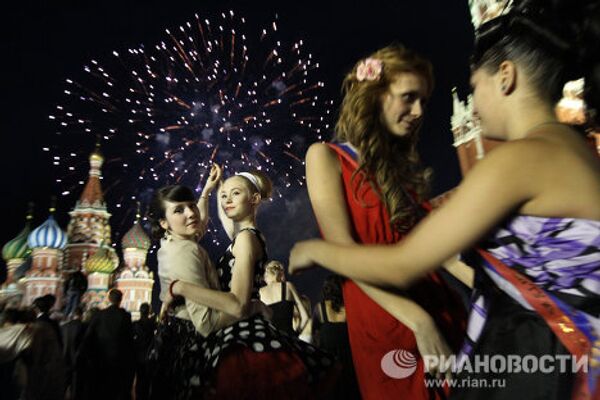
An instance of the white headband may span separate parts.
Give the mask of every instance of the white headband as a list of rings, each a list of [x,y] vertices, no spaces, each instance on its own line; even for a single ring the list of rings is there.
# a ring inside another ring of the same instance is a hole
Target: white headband
[[[260,194],[260,190],[261,191],[258,179],[252,174],[248,172],[241,172],[239,173],[235,173],[236,176],[241,176],[245,178],[250,181],[257,190]]]

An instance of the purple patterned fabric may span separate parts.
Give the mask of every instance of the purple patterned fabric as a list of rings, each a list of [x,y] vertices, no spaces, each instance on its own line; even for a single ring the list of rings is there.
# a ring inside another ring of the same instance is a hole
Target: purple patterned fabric
[[[550,218],[520,215],[512,219],[503,227],[499,229],[482,246],[506,265],[517,269],[526,275],[534,282],[549,292],[559,292],[582,296],[589,296],[590,292],[600,296],[600,221],[569,218]]]
[[[600,302],[600,221],[570,218],[553,218],[519,215],[509,220],[480,245],[503,263],[525,275],[548,293],[574,295]],[[466,357],[472,350],[474,345],[479,339],[487,318],[488,302],[483,292],[475,285],[472,296],[472,304],[467,327],[467,337],[461,352],[461,357]],[[482,267],[477,273],[486,273],[497,286],[525,308],[533,309],[513,286],[492,270]]]

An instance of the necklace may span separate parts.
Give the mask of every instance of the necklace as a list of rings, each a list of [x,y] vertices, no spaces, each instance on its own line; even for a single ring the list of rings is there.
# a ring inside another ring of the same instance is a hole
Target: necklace
[[[563,123],[555,120],[551,121],[546,121],[535,125],[527,130],[523,136],[523,137],[527,137],[530,133],[534,131],[540,127],[546,125],[553,125],[555,124],[560,125],[564,125]]]

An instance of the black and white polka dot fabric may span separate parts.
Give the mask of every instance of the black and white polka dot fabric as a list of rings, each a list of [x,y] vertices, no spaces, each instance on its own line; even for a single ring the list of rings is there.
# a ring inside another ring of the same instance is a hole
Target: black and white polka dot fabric
[[[211,371],[218,365],[222,352],[234,345],[242,345],[256,352],[287,351],[296,353],[306,366],[310,379],[317,380],[324,375],[334,364],[334,357],[313,346],[287,334],[279,330],[260,315],[255,315],[243,320],[239,321],[208,336],[202,344],[202,348],[204,352],[206,371],[204,376],[209,376]],[[235,241],[235,237],[234,240],[218,263],[217,269],[221,287],[225,290],[230,287],[232,271],[235,267],[235,259],[231,251]],[[263,248],[263,258],[256,263],[254,271],[254,285],[252,295],[252,299],[259,299],[258,291],[264,272],[264,264],[267,259],[265,241],[261,233],[256,228],[245,228],[256,235]]]
[[[218,262],[217,269],[219,280],[222,290],[227,291],[231,289],[231,285],[232,273],[235,267],[235,258],[232,253],[232,249],[235,243],[235,236],[233,240],[223,255]],[[256,236],[260,243],[263,250],[263,258],[256,263],[254,270],[254,275],[252,293],[252,299],[260,299],[259,294],[259,289],[262,284],[262,278],[264,274],[264,265],[267,260],[266,242],[262,234],[256,228],[247,228],[240,230],[238,234],[243,231],[250,231]]]

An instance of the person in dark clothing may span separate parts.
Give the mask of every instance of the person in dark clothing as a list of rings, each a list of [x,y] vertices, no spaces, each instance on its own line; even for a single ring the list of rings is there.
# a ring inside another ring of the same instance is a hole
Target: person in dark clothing
[[[82,328],[83,334],[82,341],[77,350],[75,358],[75,364],[76,376],[71,388],[71,395],[73,399],[86,399],[85,394],[88,386],[87,382],[89,382],[89,376],[92,376],[96,373],[93,365],[90,360],[83,358],[81,351],[81,346],[83,343],[83,339],[91,322],[100,310],[99,308],[94,306],[88,309],[83,313],[82,320]]]
[[[0,387],[0,399],[12,399],[35,400],[39,399],[50,400],[64,400],[64,362],[61,348],[51,324],[41,319],[35,319],[36,312],[31,309],[18,310],[14,309],[6,311],[4,324],[0,329],[0,377],[2,381]],[[46,302],[47,298],[39,301]]]
[[[315,308],[313,323],[313,337],[315,337],[317,345],[324,350],[336,355],[342,366],[342,373],[335,388],[334,398],[353,399],[361,399],[353,363],[349,339],[342,289],[343,278],[337,275],[329,275],[324,282],[321,295],[322,300]]]
[[[71,315],[79,305],[83,294],[87,289],[87,279],[83,273],[79,270],[70,274],[64,285],[65,303],[65,308],[64,312],[65,316],[70,317]]]
[[[135,355],[133,343],[133,334],[131,316],[127,311],[120,307],[123,294],[120,290],[111,289],[108,294],[108,298],[111,305],[105,309],[100,311],[93,317],[87,330],[77,357],[79,362],[86,362],[86,369],[92,367],[93,371],[86,371],[87,380],[85,389],[84,398],[91,400],[98,399],[112,399],[117,400],[130,399],[135,367]]]
[[[139,310],[141,318],[133,323],[133,339],[136,355],[136,381],[135,386],[136,400],[145,400],[149,398],[150,379],[146,357],[147,353],[152,341],[157,324],[155,318],[150,317],[150,305],[147,303],[141,303]]]
[[[50,317],[50,312],[56,301],[56,297],[50,293],[45,295],[34,299],[33,304],[34,311],[36,312],[36,321],[48,323],[52,329],[55,333],[59,344],[62,349],[63,341],[60,327],[58,322]]]
[[[63,352],[66,368],[66,380],[67,388],[69,388],[69,398],[77,398],[76,390],[78,377],[76,366],[76,358],[77,352],[83,340],[85,329],[82,319],[83,314],[83,310],[81,306],[77,306],[73,312],[71,320],[62,325],[61,329],[63,340]]]
[[[0,330],[0,386],[2,394],[2,399],[11,400],[19,400],[23,391],[26,380],[26,376],[23,364],[22,355],[31,345],[33,333],[32,329],[29,325],[25,314],[22,310],[8,306],[4,308],[7,302],[0,300]]]
[[[269,306],[273,313],[271,323],[278,329],[292,336],[297,336],[308,323],[309,316],[307,311],[302,303],[294,285],[290,282],[286,282],[283,265],[279,261],[273,260],[266,264],[263,279],[266,285],[261,287],[259,291],[260,298],[262,302]],[[293,321],[294,307],[298,307],[300,318],[300,322],[297,333],[294,329]]]

